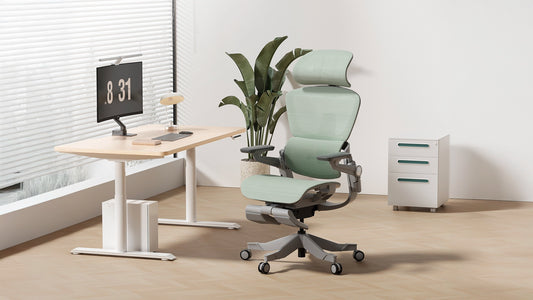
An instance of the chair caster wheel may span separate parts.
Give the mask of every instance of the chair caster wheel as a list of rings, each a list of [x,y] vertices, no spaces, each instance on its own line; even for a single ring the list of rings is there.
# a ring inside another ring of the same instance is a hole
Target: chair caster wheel
[[[268,262],[262,262],[258,265],[258,269],[260,273],[264,274],[268,274],[268,273],[270,269],[270,264],[269,266]]]
[[[363,251],[357,250],[356,249],[353,253],[353,257],[356,261],[360,262],[363,261],[365,256]]]
[[[339,263],[333,263],[330,268],[332,274],[337,275],[341,274],[342,270],[342,265]]]
[[[245,249],[240,252],[240,258],[243,260],[249,260],[251,256],[251,252],[249,250]]]

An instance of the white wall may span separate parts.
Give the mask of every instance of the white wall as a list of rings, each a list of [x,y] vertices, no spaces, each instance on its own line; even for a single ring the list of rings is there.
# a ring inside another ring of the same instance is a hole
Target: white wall
[[[353,88],[361,95],[363,103],[355,129],[350,139],[355,159],[364,166],[363,193],[387,194],[387,140],[391,137],[418,137],[437,138],[444,134],[451,135],[451,197],[533,201],[533,156],[528,154],[533,146],[532,96],[533,70],[533,1],[472,0],[464,1],[440,0],[289,0],[227,0],[223,1],[193,0],[193,41],[190,109],[193,115],[190,121],[196,124],[242,126],[244,122],[239,111],[232,107],[217,108],[219,100],[228,95],[241,95],[232,80],[239,77],[238,70],[224,52],[242,52],[253,62],[262,45],[276,36],[288,35],[276,58],[296,47],[316,49],[345,49],[353,52],[355,57],[348,74]],[[217,142],[198,149],[199,183],[206,185],[239,186],[239,150],[246,140]],[[287,135],[283,124],[278,129],[275,145],[280,146]],[[292,89],[288,83],[283,89]]]

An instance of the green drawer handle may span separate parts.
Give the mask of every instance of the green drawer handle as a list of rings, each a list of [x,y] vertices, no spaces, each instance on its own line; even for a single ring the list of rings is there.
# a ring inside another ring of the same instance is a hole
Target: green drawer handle
[[[404,178],[398,178],[398,181],[401,182],[415,182],[428,183],[429,181],[430,180],[424,179],[420,179]]]
[[[426,148],[430,146],[429,144],[425,144],[409,143],[398,143],[398,146],[403,147],[421,147]]]
[[[429,161],[425,161],[409,160],[399,160],[396,162],[400,163],[413,164],[429,164]]]

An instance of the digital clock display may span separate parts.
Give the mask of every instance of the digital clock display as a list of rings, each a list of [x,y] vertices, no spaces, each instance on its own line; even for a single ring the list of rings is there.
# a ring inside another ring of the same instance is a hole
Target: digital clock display
[[[107,120],[135,114],[141,114],[143,110],[142,62],[136,62],[106,66],[97,68],[97,122],[101,122]]]

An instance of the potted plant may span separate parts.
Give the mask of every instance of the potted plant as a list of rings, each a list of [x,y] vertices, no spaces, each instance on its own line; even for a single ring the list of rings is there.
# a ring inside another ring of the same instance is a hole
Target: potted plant
[[[228,96],[222,99],[218,106],[231,105],[235,105],[242,111],[246,125],[246,134],[248,147],[259,145],[270,145],[276,125],[281,115],[286,111],[286,107],[282,106],[276,110],[276,105],[277,101],[282,94],[281,89],[285,80],[286,72],[289,65],[296,59],[311,51],[298,48],[288,52],[283,56],[275,66],[276,70],[270,66],[273,56],[280,45],[288,36],[277,37],[265,45],[256,58],[254,69],[250,64],[247,58],[243,55],[239,53],[227,53],[237,66],[242,76],[242,80],[233,79],[243,93],[245,101],[241,101],[237,96]],[[255,162],[254,163],[250,153],[247,161],[252,163],[244,163],[251,166],[245,168],[263,168],[264,170],[257,171],[243,170],[243,164],[241,164],[241,178],[248,176],[248,173],[269,173],[269,166]]]

